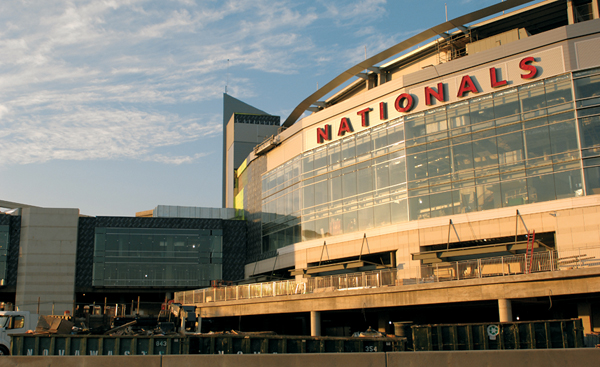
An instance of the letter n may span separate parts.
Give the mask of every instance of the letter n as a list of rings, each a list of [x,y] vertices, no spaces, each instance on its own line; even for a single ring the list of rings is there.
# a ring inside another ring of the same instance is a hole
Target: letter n
[[[322,128],[317,128],[317,143],[321,144],[322,143],[326,140],[331,140],[331,125],[327,124]]]
[[[438,83],[437,86],[437,93],[433,88],[427,87],[425,87],[425,97],[426,105],[432,105],[431,97],[433,96],[437,101],[444,102],[445,100],[444,91],[444,87],[443,83]]]

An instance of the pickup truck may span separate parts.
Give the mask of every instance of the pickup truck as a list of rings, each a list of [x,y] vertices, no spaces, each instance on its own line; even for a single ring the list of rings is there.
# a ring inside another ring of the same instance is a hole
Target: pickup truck
[[[37,314],[33,314],[28,311],[0,311],[0,355],[10,355],[11,337],[12,334],[23,334],[30,330],[35,330],[39,317]]]

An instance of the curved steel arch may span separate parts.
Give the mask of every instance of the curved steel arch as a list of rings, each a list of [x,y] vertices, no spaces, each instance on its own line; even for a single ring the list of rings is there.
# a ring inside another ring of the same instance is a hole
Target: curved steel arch
[[[288,127],[294,124],[297,120],[308,108],[330,92],[361,72],[365,69],[385,60],[420,43],[443,33],[480,19],[523,4],[534,1],[535,0],[508,0],[448,21],[431,28],[393,46],[369,58],[345,71],[304,100],[295,108],[283,124],[284,127]]]

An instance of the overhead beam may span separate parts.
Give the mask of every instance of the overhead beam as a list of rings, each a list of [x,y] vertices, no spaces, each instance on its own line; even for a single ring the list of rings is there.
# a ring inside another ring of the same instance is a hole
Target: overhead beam
[[[310,106],[364,70],[388,59],[408,49],[443,33],[464,25],[501,12],[533,1],[534,0],[507,0],[462,16],[440,24],[418,34],[391,47],[359,63],[345,71],[302,101],[292,112],[282,125],[288,127],[294,124]]]

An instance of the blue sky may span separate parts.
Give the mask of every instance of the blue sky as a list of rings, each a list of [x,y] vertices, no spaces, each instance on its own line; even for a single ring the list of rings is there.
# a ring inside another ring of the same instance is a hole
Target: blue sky
[[[127,216],[162,205],[221,207],[222,97],[226,84],[230,95],[284,120],[299,102],[346,69],[364,59],[366,50],[370,56],[445,20],[445,2],[450,19],[493,4],[499,1],[440,1],[370,0],[348,1],[251,0],[213,1],[188,0],[58,1],[3,0],[0,4],[0,188],[0,199],[40,206],[80,208],[82,214]]]

